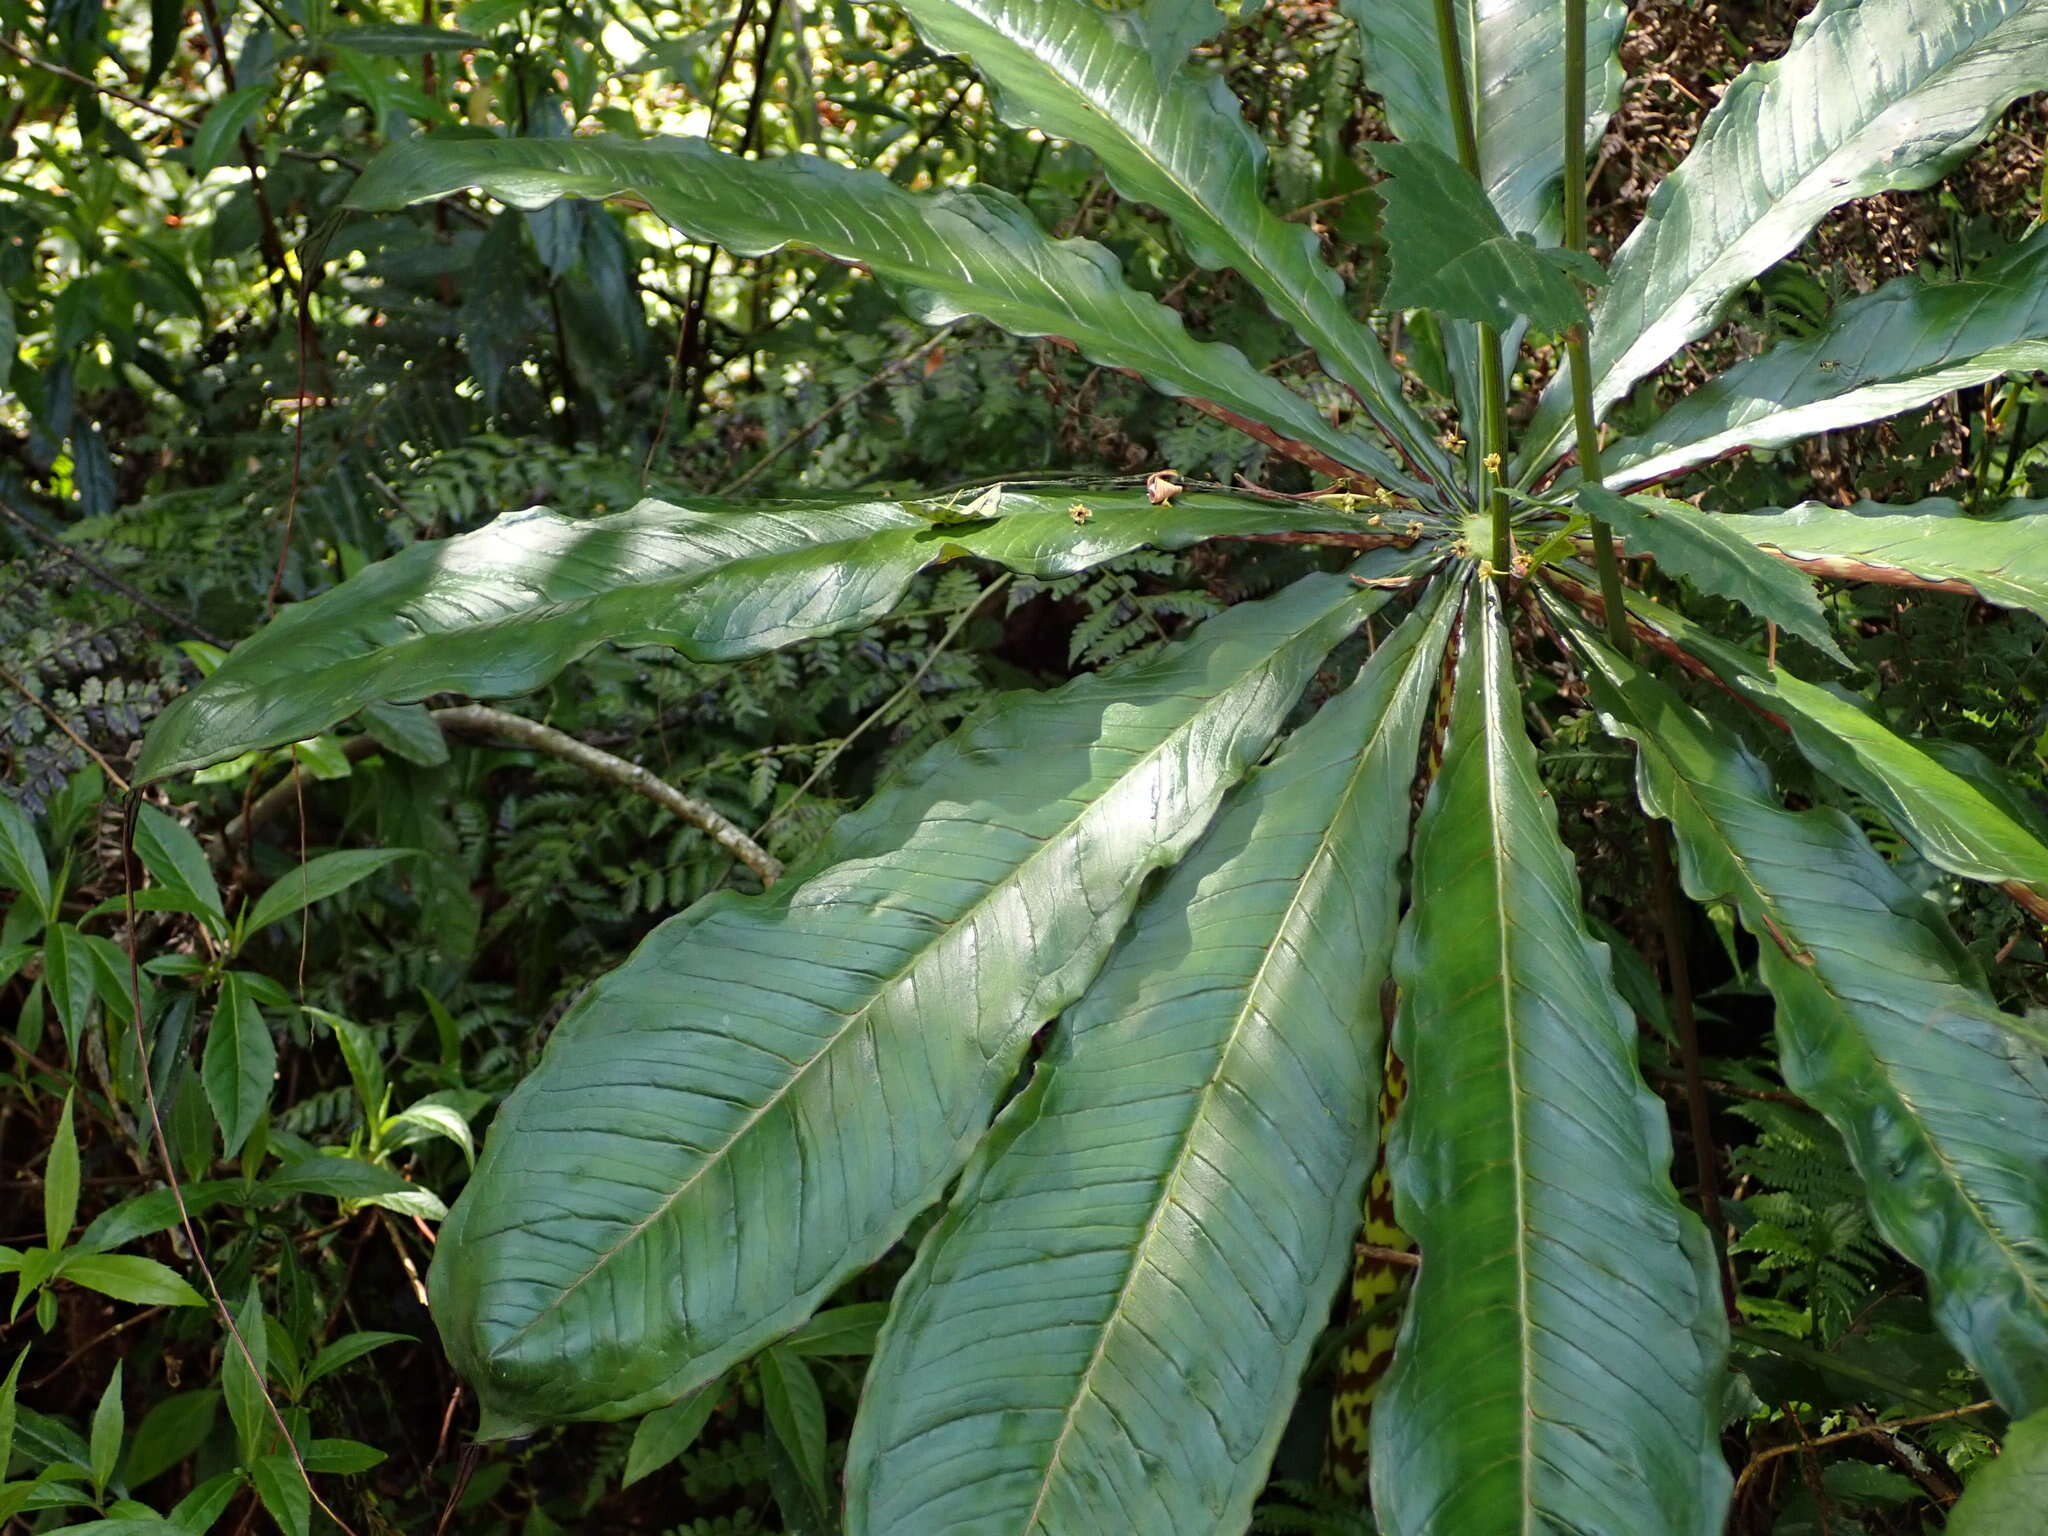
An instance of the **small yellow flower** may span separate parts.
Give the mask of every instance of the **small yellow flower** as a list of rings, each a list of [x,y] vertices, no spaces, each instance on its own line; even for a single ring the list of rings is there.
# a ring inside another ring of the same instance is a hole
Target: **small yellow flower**
[[[1084,503],[1076,501],[1068,509],[1068,515],[1077,526],[1085,524],[1091,520],[1093,515],[1092,509]]]
[[[1455,453],[1463,450],[1466,445],[1466,440],[1454,430],[1447,432],[1439,439],[1440,443],[1447,451]]]
[[[1497,476],[1500,472],[1502,460],[1500,453],[1488,453],[1482,460],[1482,464],[1488,473]]]

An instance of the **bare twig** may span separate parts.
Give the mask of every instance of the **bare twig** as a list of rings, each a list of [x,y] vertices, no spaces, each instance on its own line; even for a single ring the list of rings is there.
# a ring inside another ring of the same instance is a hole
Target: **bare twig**
[[[1882,1435],[1904,1428],[1948,1420],[1990,1410],[1997,1406],[1994,1400],[1986,1399],[1945,1411],[1905,1418],[1880,1421],[1815,1437],[1806,1436],[1801,1425],[1799,1440],[1764,1450],[1750,1460],[1736,1481],[1733,1500],[1739,1502],[1746,1486],[1765,1465],[1778,1457],[1830,1444],[1875,1434]]]
[[[206,629],[193,619],[180,615],[144,594],[85,554],[45,531],[25,514],[4,500],[0,500],[0,512],[39,543],[91,575],[97,582],[182,631],[224,650],[229,648],[229,642]]]
[[[540,722],[486,706],[466,705],[433,710],[431,717],[444,733],[501,738],[556,757],[633,791],[697,827],[769,885],[783,872],[781,863],[712,805],[678,790],[648,770]],[[288,776],[257,799],[222,832],[222,843],[230,847],[293,801],[292,779]],[[353,760],[367,756],[381,745],[371,736],[358,736],[343,743],[343,752]]]

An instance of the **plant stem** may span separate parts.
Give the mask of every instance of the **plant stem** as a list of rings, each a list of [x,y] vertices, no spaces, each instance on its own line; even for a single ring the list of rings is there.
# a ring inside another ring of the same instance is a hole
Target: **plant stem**
[[[1587,248],[1585,141],[1586,0],[1565,0],[1564,107],[1564,235],[1566,248],[1583,253]],[[1601,480],[1599,435],[1591,398],[1591,365],[1584,325],[1569,330],[1565,339],[1571,380],[1581,484],[1598,485]],[[1620,575],[1610,530],[1602,520],[1592,517],[1590,527],[1610,641],[1626,655],[1630,648]]]
[[[1477,326],[1478,365],[1481,421],[1478,446],[1482,463],[1494,466],[1483,470],[1484,504],[1491,526],[1490,562],[1498,580],[1505,581],[1511,573],[1512,543],[1507,498],[1500,482],[1500,467],[1506,459],[1505,377],[1498,334],[1491,326]],[[1475,117],[1467,80],[1453,0],[1435,0],[1435,16],[1440,58],[1460,163],[1477,180],[1480,176],[1480,160]]]

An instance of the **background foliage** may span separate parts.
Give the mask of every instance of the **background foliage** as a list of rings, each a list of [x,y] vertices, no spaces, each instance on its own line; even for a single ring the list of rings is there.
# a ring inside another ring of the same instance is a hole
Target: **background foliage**
[[[756,154],[805,147],[919,187],[973,176],[1016,192],[1050,229],[1092,234],[1189,320],[1283,377],[1307,373],[1281,330],[1233,277],[1192,272],[1166,225],[1120,202],[1082,154],[1000,125],[979,82],[884,10],[840,4],[477,0],[468,6],[0,0],[7,168],[0,183],[0,757],[11,808],[0,828],[0,981],[11,1061],[0,1096],[6,1243],[20,1287],[0,1343],[15,1407],[9,1466],[25,1529],[62,1529],[139,1501],[196,1529],[246,1530],[300,1517],[255,1378],[320,1438],[324,1494],[358,1531],[821,1531],[879,1302],[908,1259],[899,1253],[722,1396],[631,1428],[574,1428],[467,1454],[468,1411],[421,1304],[435,1212],[462,1186],[473,1143],[569,1002],[663,916],[746,872],[655,805],[547,756],[402,720],[212,769],[146,813],[136,848],[161,884],[183,867],[196,910],[140,913],[141,980],[179,1040],[239,1038],[235,1056],[136,1061],[121,1029],[129,994],[116,795],[147,719],[267,613],[399,548],[535,502],[595,513],[655,492],[970,486],[985,465],[1308,488],[1304,472],[1130,379],[975,323],[923,331],[859,276],[797,252],[750,259],[681,244],[648,215],[576,202],[526,214],[478,199],[370,219],[341,205],[374,150],[422,126],[503,124],[524,133],[693,131]],[[1930,1326],[1916,1277],[1876,1242],[1839,1141],[1764,1065],[1768,1018],[1748,937],[1703,923],[1692,936],[1743,1321],[1725,1423],[1741,1532],[1933,1530],[1997,1430],[1976,1383]],[[724,667],[650,650],[601,656],[518,708],[708,800],[786,859],[997,687],[1044,685],[1137,654],[1302,567],[1288,555],[1131,555],[1089,575],[1004,588],[962,566],[924,577],[881,627]],[[1308,0],[1241,17],[1210,46],[1274,154],[1266,192],[1371,292],[1387,279],[1363,146],[1388,135],[1336,8]],[[1830,595],[1869,701],[1894,727],[1986,754],[2039,795],[2048,698],[2036,626],[1958,597],[1874,590]],[[2039,104],[2022,104],[1944,190],[1859,203],[1753,285],[1719,363],[1814,329],[1831,306],[1930,259],[1958,273],[2042,214]],[[1918,415],[1710,469],[1707,506],[2048,492],[2048,410],[2036,375],[1961,391]],[[1596,165],[1596,244],[1611,250],[1741,64],[1783,48],[1798,6],[1642,4],[1623,43],[1631,80]],[[1663,967],[1624,757],[1576,708],[1563,674],[1536,725],[1544,772],[1639,1013],[1664,1018]],[[2040,1019],[2048,1000],[2039,932],[1999,898],[1886,846],[1907,880],[1943,901],[2008,1007]],[[1260,1513],[1271,1530],[1359,1528],[1321,1489],[1320,1406],[1336,1351],[1326,1348]],[[190,1256],[129,1088],[145,1070],[159,1084],[196,1231],[253,1353],[244,1355],[185,1283]],[[208,1116],[257,1066],[274,1037],[276,1094],[226,1146]],[[1770,768],[1809,803],[1861,807],[1787,751]],[[1682,1097],[1668,1032],[1642,1040],[1651,1079]],[[1421,331],[1402,342],[1444,396],[1450,384]],[[306,921],[288,896],[333,875]],[[278,920],[232,931],[242,897]],[[219,884],[212,916],[191,858]]]

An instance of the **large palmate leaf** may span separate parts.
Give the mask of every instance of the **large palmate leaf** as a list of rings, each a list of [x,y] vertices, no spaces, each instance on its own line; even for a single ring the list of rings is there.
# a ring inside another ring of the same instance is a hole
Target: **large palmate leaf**
[[[1814,574],[1857,580],[1885,581],[1888,572],[1901,572],[1925,582],[1950,583],[1996,605],[2025,609],[2048,620],[2048,518],[2048,501],[2013,501],[1993,517],[1969,517],[1955,501],[1932,497],[1900,507],[1864,501],[1842,509],[1814,503],[1725,517],[1725,527],[1755,544],[1792,557]]]
[[[849,1519],[852,1532],[1086,1530],[1113,1507],[1123,1529],[1183,1533],[1243,1530],[1356,1228],[1357,1194],[1371,1150],[1379,1062],[1379,992],[1392,943],[1416,743],[1454,606],[1441,597],[1380,646],[1365,674],[1235,795],[1197,849],[1152,896],[1088,994],[1066,1016],[1029,1089],[1005,1111],[898,1292],[866,1390],[851,1452]]]
[[[1784,342],[1729,370],[1680,400],[1649,428],[1605,451],[1606,483],[1617,487],[1651,483],[1744,448],[1773,448],[1915,408],[1953,391],[2017,372],[2048,367],[2048,235],[2043,233],[1959,282],[1927,282],[1914,275],[1844,305],[1811,337]]]
[[[627,140],[613,137],[473,139],[434,135],[395,144],[373,161],[351,192],[356,206],[388,209],[470,186],[529,209],[566,196],[597,198],[631,193],[681,232],[754,257],[795,242],[862,266],[886,282],[917,318],[932,325],[975,314],[1019,335],[1064,337],[1094,362],[1135,371],[1169,394],[1192,397],[1310,448],[1333,474],[1351,467],[1389,476],[1399,473],[1376,442],[1330,426],[1310,403],[1253,367],[1235,347],[1199,342],[1187,334],[1177,313],[1127,284],[1113,254],[1093,241],[1051,239],[1015,198],[984,187],[914,195],[877,172],[847,168],[810,155],[763,161],[733,156],[696,139]]]
[[[1468,606],[1448,743],[1417,832],[1413,896],[1394,966],[1403,993],[1393,1045],[1409,1072],[1408,1096],[1388,1147],[1400,1226],[1416,1238],[1423,1259],[1372,1425],[1372,1484],[1380,1528],[1394,1536],[1535,1531],[1718,1533],[1729,1484],[1715,1438],[1725,1331],[1708,1237],[1669,1185],[1670,1143],[1663,1110],[1637,1076],[1634,1020],[1614,989],[1606,949],[1585,934],[1576,880],[1526,734],[1499,597],[1490,584]]]
[[[1124,921],[1148,872],[1175,861],[1204,827],[1218,799],[1262,751],[1329,647],[1381,599],[1338,576],[1310,576],[1268,601],[1238,606],[1143,664],[992,704],[857,813],[840,820],[821,854],[759,898],[720,893],[665,924],[566,1014],[540,1066],[508,1100],[438,1245],[432,1283],[436,1317],[453,1361],[478,1389],[492,1434],[551,1419],[624,1417],[679,1397],[796,1324],[848,1275],[874,1260],[941,1191],[977,1141],[1033,1030],[1080,994]]]
[[[1580,648],[1604,723],[1639,746],[1639,788],[1646,807],[1675,828],[1684,887],[1698,901],[1730,901],[1758,944],[1763,977],[1776,998],[1780,1052],[1787,1083],[1837,1127],[1864,1179],[1874,1220],[1884,1238],[1926,1273],[1937,1324],[2010,1410],[2023,1414],[2048,1403],[2048,1065],[2003,1025],[1996,1006],[1968,981],[1963,954],[1934,908],[1904,886],[1847,817],[1832,811],[1786,812],[1760,765],[1735,738],[1694,711],[1668,690],[1582,633]]]
[[[1216,536],[1361,527],[1340,513],[1192,493],[1155,508],[1141,490],[1080,491],[1045,491],[1001,489],[952,501],[695,502],[687,508],[650,500],[621,513],[578,521],[539,507],[501,516],[484,528],[446,541],[416,543],[314,600],[292,606],[234,651],[202,686],[174,702],[152,725],[137,769],[140,779],[154,779],[316,733],[375,701],[412,701],[442,692],[502,697],[532,690],[602,642],[670,645],[697,660],[728,661],[871,622],[894,607],[919,569],[969,554],[1038,576],[1076,572],[1144,545],[1177,549]]]
[[[1629,599],[1630,610],[1704,660],[1741,695],[1785,722],[1802,752],[1825,776],[1864,797],[1932,863],[1966,878],[2023,887],[2031,905],[2048,908],[2048,851],[2023,812],[2008,806],[2002,786],[1973,779],[1967,757],[1950,762],[1894,731],[1859,704],[1801,679],[1781,667],[1765,667],[1747,651],[1724,642],[1676,612],[1642,598]]]
[[[1803,18],[1784,57],[1745,69],[1710,113],[1689,157],[1656,189],[1642,222],[1617,253],[1595,311],[1591,336],[1594,406],[1600,413],[1680,347],[1711,329],[1728,298],[1794,248],[1825,213],[1854,197],[1930,185],[1990,127],[2007,103],[2048,84],[2048,0],[1823,0]],[[1549,389],[1530,431],[1523,470],[1531,475],[1548,465],[1569,430],[1571,409],[1566,379]]]
[[[1760,549],[1729,526],[1729,519],[1683,503],[1650,496],[1622,497],[1600,486],[1585,485],[1578,491],[1577,504],[1589,516],[1607,524],[1627,544],[1630,554],[1649,555],[1669,574],[1685,579],[1704,592],[1738,601],[1752,612],[1797,636],[1846,669],[1851,663],[1833,637],[1810,578]]]
[[[1478,145],[1481,182],[1508,230],[1553,243],[1561,227],[1564,151],[1561,112],[1565,39],[1557,0],[1492,0],[1483,7],[1465,3],[1455,7],[1464,70]],[[1446,97],[1433,0],[1343,0],[1343,10],[1358,26],[1364,41],[1366,85],[1381,98],[1389,125],[1401,143],[1427,145],[1455,157],[1456,135]],[[1626,20],[1626,7],[1615,0],[1591,0],[1587,7],[1586,143],[1596,142],[1618,98],[1623,77],[1615,55]]]
[[[1367,411],[1425,474],[1448,483],[1451,470],[1428,429],[1402,399],[1400,381],[1373,332],[1348,312],[1338,275],[1322,260],[1313,231],[1282,219],[1263,202],[1264,150],[1220,76],[1186,64],[1162,75],[1151,36],[1158,19],[1136,11],[1117,12],[1088,0],[905,0],[901,7],[931,46],[967,56],[996,90],[1006,121],[1081,144],[1096,154],[1116,190],[1170,216],[1201,266],[1235,268],[1315,350],[1330,373],[1358,394]],[[1414,480],[1400,474],[1385,482],[1413,494]]]

